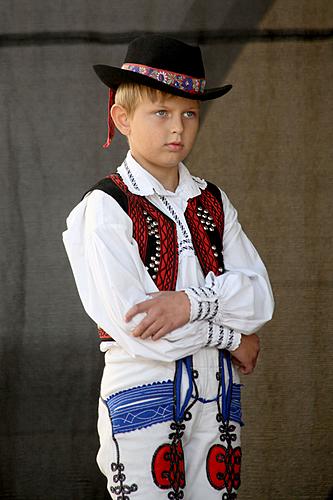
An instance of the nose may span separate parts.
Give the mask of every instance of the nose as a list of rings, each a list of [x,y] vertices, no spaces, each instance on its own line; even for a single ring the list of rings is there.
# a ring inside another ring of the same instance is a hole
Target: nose
[[[171,127],[171,132],[180,135],[183,131],[184,127],[183,124],[182,115],[178,114],[174,114],[172,118]]]

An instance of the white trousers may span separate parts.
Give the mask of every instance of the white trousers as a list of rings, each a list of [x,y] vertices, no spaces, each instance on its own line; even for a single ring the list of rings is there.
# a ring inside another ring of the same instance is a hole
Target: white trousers
[[[101,396],[99,406],[98,429],[101,445],[96,459],[100,469],[107,479],[108,492],[113,500],[157,500],[161,499],[214,500],[235,500],[240,482],[240,390],[238,372],[217,348],[204,348],[194,355],[176,363],[158,362],[153,360],[132,358],[116,343],[105,355],[105,366],[101,384]]]

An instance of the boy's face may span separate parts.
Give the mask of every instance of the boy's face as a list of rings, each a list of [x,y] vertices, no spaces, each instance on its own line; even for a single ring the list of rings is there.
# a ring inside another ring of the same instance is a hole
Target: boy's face
[[[131,151],[135,159],[145,168],[154,175],[161,173],[161,169],[178,169],[179,162],[184,160],[190,152],[194,144],[199,127],[199,119],[200,105],[198,101],[175,96],[166,96],[166,98],[153,102],[147,97],[138,105],[129,121],[129,130],[127,135]]]

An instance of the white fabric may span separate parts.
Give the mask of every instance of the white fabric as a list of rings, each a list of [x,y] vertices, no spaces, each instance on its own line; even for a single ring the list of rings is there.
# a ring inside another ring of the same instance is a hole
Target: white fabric
[[[237,213],[225,193],[221,191],[225,215],[225,230],[223,244],[226,273],[217,277],[211,272],[204,276],[192,245],[190,234],[184,215],[188,199],[197,195],[207,186],[205,181],[191,175],[183,163],[179,163],[179,184],[175,192],[167,191],[159,181],[137,163],[129,151],[125,161],[117,170],[131,192],[144,196],[162,211],[174,219],[177,225],[178,244],[180,249],[178,274],[176,290],[205,286],[215,291],[218,297],[219,309],[212,323],[206,320],[189,323],[173,331],[158,341],[142,340],[131,335],[131,331],[143,318],[143,314],[137,315],[130,323],[125,323],[124,315],[133,304],[150,299],[149,294],[158,290],[140,258],[138,247],[132,235],[132,221],[113,198],[100,190],[96,190],[86,196],[72,211],[67,219],[67,229],[63,234],[63,240],[71,265],[81,300],[88,315],[107,332],[130,354],[165,361],[171,361],[196,352],[207,344],[210,335],[216,343],[208,345],[217,345],[221,324],[227,339],[240,333],[250,334],[256,331],[271,318],[274,306],[272,292],[265,267],[254,247],[244,233],[237,219]],[[103,342],[100,349],[105,350],[112,348],[113,342]]]
[[[129,494],[129,498],[134,500],[167,500],[170,489],[160,489],[153,482],[151,467],[154,454],[158,447],[169,442],[171,420],[129,432],[116,434],[118,451],[112,437],[112,420],[104,403],[109,396],[129,388],[174,379],[174,363],[143,359],[139,362],[128,355],[120,346],[116,345],[105,354],[105,366],[102,379],[98,421],[98,430],[100,441],[100,447],[97,458],[98,465],[108,482],[108,491],[115,486],[115,473],[111,467],[112,462],[116,462],[119,452],[119,461],[124,464],[125,484],[129,486],[135,483],[138,489],[135,493]],[[223,494],[226,490],[216,490],[209,483],[206,470],[206,460],[210,447],[217,444],[222,444],[220,438],[219,423],[216,419],[218,409],[216,399],[218,392],[218,381],[215,375],[219,371],[218,352],[213,348],[206,348],[198,351],[193,357],[193,368],[199,373],[196,382],[200,398],[190,410],[192,419],[184,422],[185,426],[182,442],[186,467],[186,486],[184,490],[184,500],[221,500]],[[239,423],[233,421],[229,422],[236,428],[233,432],[236,439],[232,443],[233,448],[240,446],[241,432]],[[184,395],[188,388],[188,378],[185,373],[182,378],[181,391]],[[237,369],[232,367],[233,383],[239,384]],[[225,370],[225,383],[227,388],[229,381],[228,370]],[[115,499],[117,496],[110,492],[111,498]],[[181,403],[185,402],[183,397]]]

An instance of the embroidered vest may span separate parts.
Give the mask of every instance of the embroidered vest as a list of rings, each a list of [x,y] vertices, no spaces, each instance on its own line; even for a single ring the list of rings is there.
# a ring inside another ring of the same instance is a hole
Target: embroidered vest
[[[176,223],[169,217],[144,197],[130,192],[118,173],[115,173],[101,180],[85,193],[82,198],[89,192],[95,189],[101,190],[113,197],[133,221],[133,236],[138,245],[140,256],[154,282],[160,291],[175,290],[178,270],[179,247],[178,248]],[[207,181],[207,186],[200,195],[189,199],[185,213],[185,218],[190,231],[193,246],[205,277],[209,271],[213,271],[216,276],[224,273],[223,250],[224,212],[220,191],[214,184]],[[98,328],[100,338],[105,341],[111,338],[103,329]],[[172,215],[173,215],[173,208],[164,197],[164,202]],[[191,242],[185,241],[180,250],[184,250]],[[174,213],[175,221],[178,215]]]

